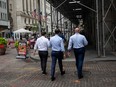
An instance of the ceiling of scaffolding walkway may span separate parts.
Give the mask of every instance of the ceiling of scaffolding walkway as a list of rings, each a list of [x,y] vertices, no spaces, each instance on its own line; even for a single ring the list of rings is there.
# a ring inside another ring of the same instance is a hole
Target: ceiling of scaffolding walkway
[[[87,10],[86,6],[92,8],[91,5],[92,7],[91,2],[92,4],[93,0],[48,0],[46,1],[50,2],[50,3],[54,8],[55,6],[56,11],[57,10],[67,18],[74,23],[78,23],[78,19],[84,19],[85,15],[83,14],[86,14],[88,12],[88,8]]]

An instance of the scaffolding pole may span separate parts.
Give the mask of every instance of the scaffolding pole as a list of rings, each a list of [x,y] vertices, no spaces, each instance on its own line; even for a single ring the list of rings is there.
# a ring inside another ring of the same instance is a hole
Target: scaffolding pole
[[[45,25],[44,23],[46,32],[48,32],[47,27],[47,23],[46,16],[47,18],[46,9],[46,0],[44,0],[44,13]]]
[[[54,14],[51,13],[51,34],[53,34],[53,26],[52,19],[53,21],[53,16],[52,15]],[[52,5],[50,3],[50,12],[53,12],[52,11]]]
[[[104,0],[102,0],[102,26],[103,32],[102,30],[103,36],[103,57],[105,57],[106,56],[105,51],[105,46],[104,48],[105,40],[105,36],[104,23]]]
[[[41,17],[39,21],[38,19],[38,24],[39,22],[38,27],[39,25],[38,29],[39,28],[38,32],[39,30],[39,34],[41,34]],[[38,0],[38,13],[40,16],[40,0]]]
[[[99,0],[96,0],[96,18],[97,24],[96,22],[97,35],[97,45],[98,57],[102,56],[101,55],[100,52],[100,43],[99,30],[99,18],[98,13],[99,15],[98,4],[99,6],[98,1]]]

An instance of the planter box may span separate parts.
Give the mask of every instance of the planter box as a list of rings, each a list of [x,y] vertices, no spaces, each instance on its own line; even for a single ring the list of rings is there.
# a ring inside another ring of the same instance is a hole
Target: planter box
[[[0,48],[3,48],[6,47],[2,44],[0,44]]]
[[[6,46],[2,44],[0,44],[0,55],[4,55],[6,51]]]

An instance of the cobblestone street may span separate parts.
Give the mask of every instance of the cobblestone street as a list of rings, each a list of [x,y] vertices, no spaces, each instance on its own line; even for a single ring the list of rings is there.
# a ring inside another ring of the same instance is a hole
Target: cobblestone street
[[[56,80],[52,82],[50,79],[50,69],[51,61],[48,61],[47,66],[47,75],[42,75],[41,73],[40,66],[40,62],[38,61],[32,60],[34,59],[29,58],[25,60],[20,59],[16,59],[16,54],[15,49],[8,49],[6,55],[1,55],[0,58],[0,87],[116,87],[116,61],[106,61],[108,60],[100,61],[85,61],[83,70],[84,76],[84,78],[79,81],[78,80],[76,73],[75,62],[73,61],[63,61],[65,72],[66,70],[66,74],[63,76],[60,75],[60,71],[59,70],[58,65],[57,63],[56,70]]]

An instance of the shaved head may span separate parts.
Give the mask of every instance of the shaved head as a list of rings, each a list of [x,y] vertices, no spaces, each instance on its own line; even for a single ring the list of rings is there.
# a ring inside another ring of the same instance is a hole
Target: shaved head
[[[80,28],[75,28],[75,33],[79,33],[80,32]]]

